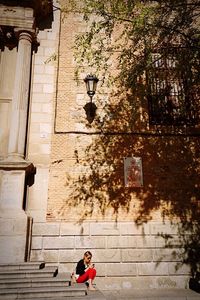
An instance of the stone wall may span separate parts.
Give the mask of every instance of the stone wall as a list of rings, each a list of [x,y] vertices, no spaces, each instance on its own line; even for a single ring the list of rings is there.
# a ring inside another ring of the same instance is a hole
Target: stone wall
[[[40,43],[37,53],[35,53],[33,58],[32,77],[31,97],[30,112],[28,134],[27,157],[37,168],[34,185],[28,190],[28,198],[26,210],[34,219],[34,221],[41,220],[45,220],[46,216],[49,168],[51,149],[51,141],[54,124],[54,103],[56,91],[57,66],[58,62],[57,50],[58,46],[60,11],[56,10],[54,13],[54,19],[51,29],[40,30],[38,34],[38,39]]]
[[[90,250],[93,254],[93,258],[97,271],[96,284],[103,289],[138,288],[180,288],[186,288],[188,283],[189,267],[181,263],[183,250],[180,244],[179,237],[177,234],[177,225],[172,226],[169,222],[154,222],[152,221],[137,227],[134,222],[84,222],[80,225],[68,222],[46,223],[40,223],[34,224],[33,229],[31,260],[34,261],[43,260],[51,264],[59,266],[59,272],[72,272],[74,269],[78,260],[82,258],[83,254],[86,250]],[[170,241],[168,241],[158,233],[171,235]]]
[[[61,21],[60,41],[58,52],[58,75],[56,83],[55,68],[43,63],[56,45],[56,40],[51,41],[53,33],[45,32],[41,33],[41,48],[35,59],[35,72],[33,84],[32,110],[28,152],[30,158],[38,168],[35,185],[30,189],[28,210],[34,218],[31,261],[44,260],[51,264],[58,264],[60,272],[72,271],[76,263],[87,249],[92,251],[98,274],[97,283],[100,288],[124,288],[186,287],[190,268],[183,264],[183,250],[185,246],[181,233],[193,221],[199,220],[195,215],[198,206],[199,192],[199,142],[195,131],[191,131],[186,128],[161,128],[150,127],[146,118],[148,105],[145,99],[133,119],[132,111],[121,110],[121,114],[116,110],[122,106],[114,106],[116,115],[109,128],[111,132],[101,127],[102,103],[115,101],[99,87],[95,102],[98,108],[96,121],[88,126],[83,107],[88,100],[83,79],[86,74],[81,74],[78,86],[74,76],[75,66],[72,49],[75,33],[85,30],[80,16],[69,15]],[[144,186],[140,188],[125,188],[123,158],[129,156],[142,157]],[[170,221],[183,226],[173,228]],[[54,72],[51,75],[43,72]],[[140,121],[134,119],[136,115]],[[123,130],[124,134],[119,133]]]

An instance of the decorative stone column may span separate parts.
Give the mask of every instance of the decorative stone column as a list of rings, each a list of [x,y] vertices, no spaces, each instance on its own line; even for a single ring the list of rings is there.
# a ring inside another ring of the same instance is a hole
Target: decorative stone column
[[[7,263],[23,262],[25,258],[27,237],[27,216],[23,208],[23,204],[26,191],[26,186],[34,184],[34,175],[36,171],[35,167],[30,162],[25,160],[24,154],[25,150],[29,98],[30,80],[32,49],[35,39],[35,30],[23,30],[18,28],[15,32],[15,37],[18,38],[18,48],[13,95],[12,104],[11,119],[9,140],[8,153],[8,158],[5,160],[0,162],[0,254],[0,263],[8,262]]]
[[[24,160],[25,142],[26,136],[27,120],[29,93],[30,79],[31,63],[32,41],[32,33],[24,31],[20,31],[19,35],[18,50],[16,68],[14,89],[13,96],[12,104],[11,123],[9,140],[8,153],[8,157],[10,161],[20,161]]]

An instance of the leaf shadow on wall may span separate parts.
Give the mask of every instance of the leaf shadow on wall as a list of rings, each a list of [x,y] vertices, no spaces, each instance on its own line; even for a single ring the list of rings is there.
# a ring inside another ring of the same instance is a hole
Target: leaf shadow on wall
[[[183,250],[173,252],[179,262],[177,268],[184,263],[189,265],[193,276],[196,272],[200,262],[200,227],[199,223],[200,215],[200,142],[198,137],[189,137],[172,128],[168,131],[161,134],[157,131],[150,132],[141,130],[133,133],[130,123],[130,118],[138,120],[139,111],[139,105],[131,106],[132,101],[138,101],[129,94],[123,104],[121,100],[116,105],[105,107],[109,113],[109,121],[104,123],[104,133],[97,135],[86,149],[84,158],[80,156],[76,149],[77,165],[87,166],[88,172],[81,175],[71,184],[72,192],[62,209],[64,215],[66,206],[74,208],[80,206],[84,208],[82,213],[79,217],[78,223],[91,218],[95,219],[97,215],[106,220],[110,217],[117,222],[122,214],[124,218],[133,219],[139,225],[149,222],[158,211],[164,220],[170,220],[172,224],[178,222],[178,241],[171,235],[160,232],[159,235],[163,237],[167,248],[175,248]],[[142,157],[144,186],[140,188],[125,188],[124,183],[124,172],[123,157]],[[141,122],[134,122],[135,128],[141,128]],[[97,129],[100,123],[96,120]]]

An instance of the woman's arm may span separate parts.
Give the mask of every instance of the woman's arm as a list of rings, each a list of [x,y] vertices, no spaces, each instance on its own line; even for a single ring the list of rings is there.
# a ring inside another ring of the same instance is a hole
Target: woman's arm
[[[85,273],[85,266],[83,260],[84,259],[80,260],[77,264],[76,269],[76,274],[77,274],[81,275]]]

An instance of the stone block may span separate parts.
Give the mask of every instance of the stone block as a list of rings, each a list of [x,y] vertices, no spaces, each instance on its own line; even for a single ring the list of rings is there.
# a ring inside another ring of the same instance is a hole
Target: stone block
[[[130,289],[144,289],[144,286],[146,290],[147,289],[154,288],[155,286],[155,277],[151,277],[145,276],[147,277],[139,276],[128,277],[124,276],[126,277],[97,277],[95,280],[96,283],[99,289],[106,290],[111,290]]]
[[[52,102],[53,96],[53,94],[49,93],[45,93],[35,92],[34,94],[33,92],[32,100],[33,102],[46,103]],[[43,90],[43,87],[42,88]]]
[[[110,264],[106,264],[106,276],[119,276],[120,274],[121,278],[123,276],[136,276],[137,274],[137,265],[133,263],[116,263],[112,264],[108,263]]]
[[[96,249],[101,248],[105,248],[105,237],[86,236],[85,236],[76,236],[75,239],[75,247],[76,249],[80,248],[84,248],[86,249],[90,248],[90,249],[94,248]]]
[[[164,288],[168,289],[173,288],[183,288],[183,289],[187,288],[188,277],[184,276],[176,277],[178,276],[134,276],[132,277],[98,277],[95,279],[96,283],[100,289],[105,290],[109,290],[109,289],[113,290],[128,289],[151,289],[155,288],[159,289]],[[151,298],[152,300],[156,298]]]
[[[137,246],[137,248],[155,248],[155,237],[149,236],[133,236],[132,238],[136,240]]]
[[[4,235],[4,236],[8,235],[13,234],[14,226],[13,222],[14,220],[13,221],[9,220],[9,223],[7,219],[0,219],[0,235]]]
[[[45,74],[54,75],[55,71],[55,67],[51,65],[45,65]]]
[[[68,222],[64,223],[61,223],[60,226],[60,235],[76,235],[78,236],[89,235],[89,223],[76,224]]]
[[[43,91],[43,84],[39,83],[33,83],[33,84],[32,87],[33,85],[32,91],[33,89],[33,93],[42,93]]]
[[[31,109],[32,113],[39,112],[39,113],[42,112],[42,104],[40,103],[32,103]]]
[[[122,282],[120,278],[116,277],[112,278],[113,277],[96,277],[95,280],[95,282],[100,290],[117,290],[121,289],[121,284]]]
[[[54,92],[54,85],[53,84],[49,84],[45,83],[43,86],[43,91],[42,89],[43,92],[48,94],[49,93],[50,94]]]
[[[52,111],[52,104],[50,103],[44,103],[46,104],[42,104],[42,112],[47,113],[51,113]]]
[[[122,262],[136,262],[149,261],[149,262],[153,260],[153,254],[152,249],[143,249],[142,251],[140,250],[134,249],[136,250],[126,249],[122,249]]]
[[[49,57],[55,54],[55,47],[45,47],[45,51],[44,52],[45,56]]]
[[[67,249],[74,248],[74,237],[50,237],[48,236],[43,238],[43,248],[46,249]]]
[[[57,250],[44,250],[43,253],[44,261],[47,262],[53,262],[57,263],[59,260],[59,251]]]
[[[55,47],[55,41],[53,40],[47,39],[49,40],[43,40],[41,44],[43,47],[51,47],[49,48],[54,47]]]
[[[105,277],[106,275],[106,264],[104,263],[96,263],[95,261],[95,268],[97,272],[97,276],[99,277],[103,277],[101,276]]]
[[[137,242],[136,237],[132,236],[107,236],[107,248],[136,248]]]
[[[41,235],[42,236],[46,236],[59,235],[60,228],[60,224],[52,223],[34,223],[33,226],[33,236]]]
[[[168,275],[168,263],[159,262],[161,263],[157,264],[159,263],[154,263],[150,262],[152,263],[141,263],[137,265],[138,269],[138,275],[143,276],[167,275]]]
[[[39,222],[37,223],[45,222],[46,220],[46,208],[44,211],[43,209],[39,210],[34,210],[30,209],[29,211],[31,215],[33,218],[34,222]]]
[[[44,143],[42,144],[41,142],[40,147],[41,154],[43,154],[50,155],[51,151],[51,145],[48,143]]]
[[[30,260],[34,262],[40,261],[44,261],[44,257],[43,253],[44,254],[42,250],[36,250],[32,249],[31,252]]]
[[[180,262],[181,263],[176,263],[170,262],[169,265],[169,274],[172,275],[189,275],[191,273],[190,268],[190,266],[184,264]]]
[[[34,73],[37,74],[43,74],[45,70],[45,66],[43,65],[35,65],[34,68]],[[41,48],[40,46],[39,49]]]
[[[42,73],[44,74],[35,74],[33,80],[35,84],[40,83],[44,83],[44,84],[48,83],[49,84],[53,84],[54,80],[54,76],[52,75],[46,74]]]
[[[97,222],[93,223],[94,222],[90,223],[90,234],[93,235],[119,235],[120,233],[120,231],[119,224],[115,222]]]
[[[183,251],[180,249],[156,249],[158,250],[153,250],[153,259],[155,262],[166,261],[181,261],[183,258],[183,254],[182,256]]]
[[[9,221],[13,222],[13,233],[16,235],[24,235],[25,237],[26,233],[26,229],[27,230],[26,226],[27,222],[27,217],[25,214],[24,218],[20,218],[12,220],[7,219],[8,223]]]
[[[150,228],[148,224],[146,224],[138,225],[133,222],[123,222],[121,223],[120,224],[120,234],[123,235],[146,235],[150,234]]]
[[[39,41],[40,40],[46,40],[47,38],[47,32],[43,30],[42,31],[40,30],[38,34]]]
[[[173,235],[177,235],[178,231],[177,230],[177,225],[173,225],[169,222],[164,223],[160,222],[151,222],[150,226],[150,230],[152,235],[164,234]]]
[[[45,261],[47,263],[58,263],[59,259],[59,251],[55,250],[32,250],[31,253],[31,261]]]
[[[155,288],[180,288],[184,289],[187,288],[188,284],[188,276],[173,276],[169,275],[171,276],[159,276],[154,279],[154,282]]]
[[[51,123],[40,123],[39,127],[39,131],[42,133],[49,133],[49,135],[52,131],[52,127]]]
[[[51,114],[44,113],[40,112],[42,113],[37,112],[39,113],[34,112],[36,113],[32,113],[32,122],[39,123],[45,122],[46,123],[50,123],[52,119],[52,118]]]
[[[71,263],[77,263],[82,257],[83,259],[83,256],[84,252],[79,250],[78,251],[72,250],[60,250],[59,253],[59,262],[62,263],[70,262]]]
[[[167,238],[160,236],[156,236],[152,237],[155,239],[155,247],[158,248],[172,248],[172,247],[174,248],[179,247],[179,248],[181,247],[181,243],[178,237],[179,236],[173,235],[168,238]]]
[[[102,250],[98,249],[94,249],[96,250],[93,250],[93,255],[94,259],[92,259],[96,262],[120,262],[121,260],[120,250],[116,249],[106,249]]]
[[[0,263],[15,263],[24,261],[25,248],[26,236],[24,235],[13,236],[9,235],[10,236],[0,236],[0,254],[1,252],[0,259]]]
[[[41,251],[42,247],[42,237],[32,237],[32,242],[31,247],[33,250],[40,249]]]
[[[42,47],[41,44],[39,48],[38,46],[37,54],[35,55],[43,56],[44,54],[44,47]]]
[[[41,167],[37,166],[37,172],[35,176],[35,183],[29,189],[29,197],[27,205],[27,210],[30,211],[37,211],[39,215],[39,211],[43,211],[42,212],[46,210],[47,201],[48,185],[49,175],[49,171],[48,167]],[[34,224],[39,221],[35,219],[36,216],[34,215]],[[42,201],[40,200],[43,199]]]
[[[65,273],[69,272],[71,273],[75,271],[76,264],[74,263],[60,263],[59,266],[59,273]]]

